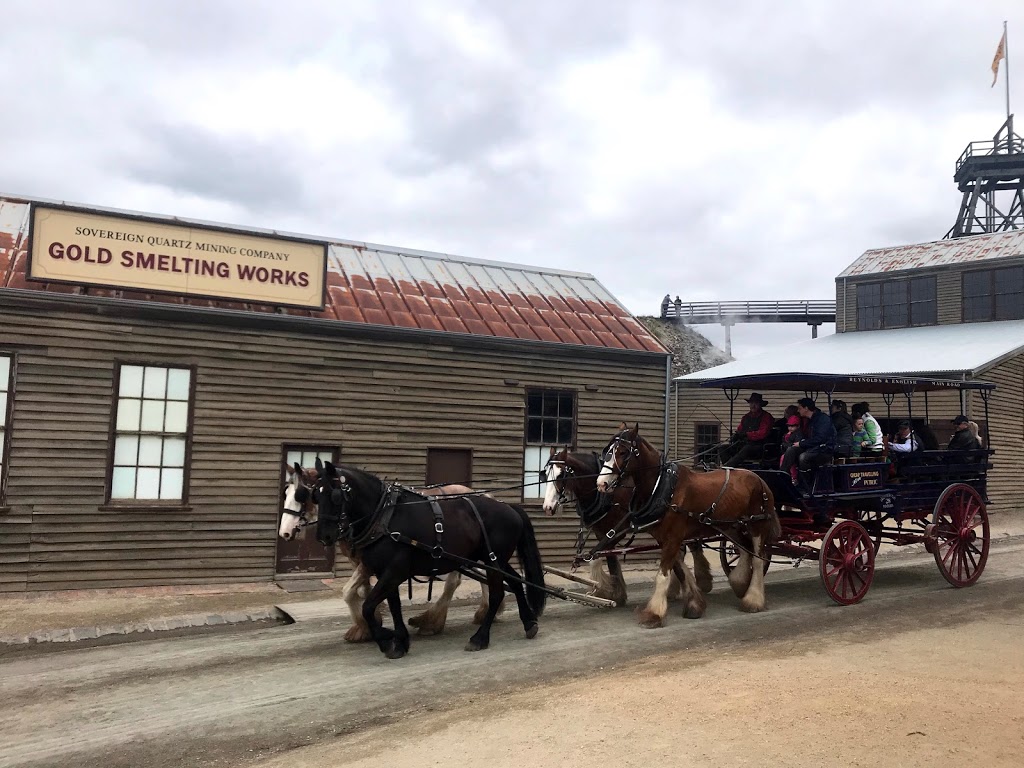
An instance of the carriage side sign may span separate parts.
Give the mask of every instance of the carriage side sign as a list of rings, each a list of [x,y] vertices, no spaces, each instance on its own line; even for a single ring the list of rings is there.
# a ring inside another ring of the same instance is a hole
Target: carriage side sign
[[[326,249],[325,243],[278,237],[269,237],[201,226],[35,205],[31,220],[28,280],[73,283],[148,292],[167,293],[316,309],[324,308]]]

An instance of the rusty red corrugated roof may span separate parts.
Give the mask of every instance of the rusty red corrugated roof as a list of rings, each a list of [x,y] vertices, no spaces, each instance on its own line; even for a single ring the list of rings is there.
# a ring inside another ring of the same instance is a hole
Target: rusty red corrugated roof
[[[841,273],[838,278],[958,264],[967,264],[1007,257],[1018,257],[1024,255],[1024,231],[1014,231],[976,235],[953,239],[868,250]]]
[[[203,298],[148,294],[95,287],[32,282],[26,279],[27,248],[30,206],[24,199],[0,199],[0,287],[120,298],[265,313],[276,312],[356,323],[643,351],[666,352],[666,348],[609,293],[593,275],[344,241],[328,241],[327,296],[323,312]],[[176,218],[171,223],[189,223]]]

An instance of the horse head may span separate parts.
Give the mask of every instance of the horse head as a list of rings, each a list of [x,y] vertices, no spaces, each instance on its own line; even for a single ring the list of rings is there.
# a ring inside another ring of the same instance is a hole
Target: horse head
[[[569,463],[569,451],[567,447],[556,453],[552,446],[550,458],[541,473],[541,480],[547,484],[543,505],[543,510],[546,515],[554,515],[559,506],[570,500],[566,495],[566,481],[571,475],[573,471]]]
[[[319,475],[316,469],[305,470],[296,462],[291,467],[285,462],[286,484],[283,495],[282,512],[278,535],[285,540],[291,540],[302,527],[315,523],[317,519],[315,514],[317,507],[314,495],[314,488]]]
[[[597,487],[599,491],[607,493],[615,489],[638,468],[637,464],[646,465],[648,461],[641,461],[644,453],[653,449],[639,434],[639,423],[630,428],[623,422],[602,453],[603,464],[597,479]]]

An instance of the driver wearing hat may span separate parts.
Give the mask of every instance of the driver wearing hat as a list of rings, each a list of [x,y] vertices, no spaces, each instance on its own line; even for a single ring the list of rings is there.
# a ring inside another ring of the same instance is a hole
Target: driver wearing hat
[[[763,409],[768,403],[760,393],[754,392],[745,400],[749,405],[749,412],[744,415],[730,441],[718,447],[722,466],[735,466],[752,459],[760,459],[774,421],[772,415]]]

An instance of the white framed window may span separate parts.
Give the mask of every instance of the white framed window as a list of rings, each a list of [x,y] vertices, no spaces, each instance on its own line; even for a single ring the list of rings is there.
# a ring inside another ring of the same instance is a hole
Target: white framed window
[[[193,371],[189,368],[179,367],[122,364],[119,368],[114,432],[115,436],[110,486],[110,500],[184,501],[186,497],[186,460],[190,437],[190,412]]]
[[[574,392],[553,390],[529,390],[526,395],[526,414],[524,460],[524,480],[523,499],[543,498],[546,492],[546,483],[539,482],[541,469],[547,464],[552,448],[559,449],[574,446],[576,426],[576,397]]]
[[[9,423],[12,406],[11,398],[13,387],[13,355],[0,353],[0,505],[5,501],[9,446]]]

